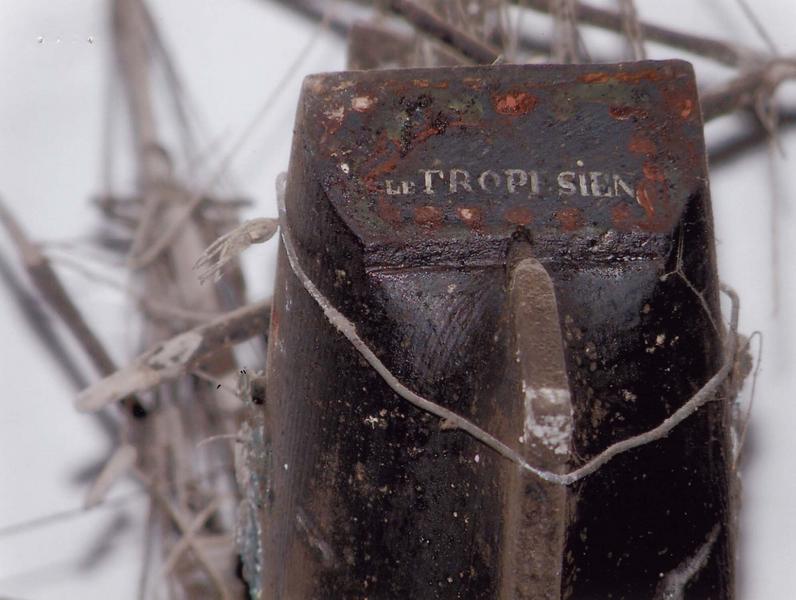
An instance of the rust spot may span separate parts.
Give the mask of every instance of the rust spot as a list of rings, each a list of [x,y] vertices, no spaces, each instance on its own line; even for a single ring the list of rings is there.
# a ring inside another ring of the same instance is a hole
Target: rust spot
[[[655,215],[655,198],[657,197],[654,182],[646,179],[639,182],[639,183],[636,189],[636,197],[638,204],[643,207],[649,220]]]
[[[413,79],[413,85],[417,88],[423,88],[446,89],[449,87],[449,82],[445,81],[437,82],[433,82],[427,79]]]
[[[694,105],[693,101],[690,99],[684,99],[680,104],[680,108],[679,113],[682,118],[687,119],[691,115],[693,111]]]
[[[413,142],[417,143],[422,142],[431,137],[442,134],[446,130],[447,125],[443,126],[432,126],[425,129],[419,132],[413,136]]]
[[[645,178],[652,181],[661,182],[665,180],[664,174],[662,169],[651,161],[645,161],[642,168]]]
[[[383,162],[377,165],[363,177],[368,189],[375,189],[377,184],[377,180],[380,176],[395,170],[400,161],[400,156],[394,155]]]
[[[479,90],[485,88],[485,84],[483,80],[479,78],[473,78],[469,77],[462,80],[463,85],[471,89],[475,90]]]
[[[438,227],[443,223],[444,215],[440,208],[432,206],[421,206],[414,209],[414,221],[419,225],[431,229]]]
[[[667,88],[662,90],[668,110],[684,120],[688,119],[695,114],[696,107],[695,97],[696,89]]]
[[[671,78],[671,74],[665,69],[650,69],[631,72],[619,72],[614,75],[615,80],[623,82],[636,82],[645,80],[654,81],[659,81]]]
[[[268,344],[272,343],[272,339],[275,343],[279,335],[281,317],[282,311],[277,309],[277,305],[273,303],[271,310],[271,319],[270,324],[271,332],[269,335]]]
[[[578,79],[582,82],[588,84],[601,83],[605,83],[612,81],[630,83],[642,81],[646,80],[651,81],[659,81],[671,78],[671,74],[665,69],[647,69],[630,72],[626,72],[622,71],[613,73],[599,72],[593,72],[585,74]]]
[[[612,210],[612,221],[615,227],[620,230],[626,231],[631,229],[633,225],[633,221],[631,211],[631,207],[625,203],[621,203],[614,206]]]
[[[604,83],[610,80],[610,74],[602,72],[591,72],[593,73],[588,73],[580,77],[579,80],[584,83],[590,84],[595,83]]]
[[[492,98],[495,111],[500,114],[513,116],[526,114],[535,108],[538,98],[526,92],[508,92],[496,94]]]
[[[514,207],[506,211],[504,215],[505,219],[512,224],[524,226],[530,224],[533,220],[533,213],[527,207]]]
[[[647,118],[648,114],[646,110],[637,107],[626,105],[613,105],[609,107],[609,113],[611,117],[617,120],[628,120],[635,117],[636,118],[643,119]]]
[[[582,213],[580,209],[573,207],[567,207],[556,212],[555,216],[564,231],[573,231],[582,227],[584,222]]]
[[[483,217],[483,213],[481,209],[477,207],[459,207],[457,210],[458,215],[466,225],[473,229],[478,229],[482,225]]]
[[[378,199],[377,204],[377,212],[381,219],[392,224],[397,226],[402,224],[401,210],[383,197]]]
[[[654,154],[657,149],[655,144],[649,137],[637,134],[632,136],[628,146],[629,150],[632,152],[640,154]]]

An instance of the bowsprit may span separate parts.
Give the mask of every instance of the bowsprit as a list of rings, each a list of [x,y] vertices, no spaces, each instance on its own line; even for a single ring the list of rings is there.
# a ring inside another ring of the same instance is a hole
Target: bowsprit
[[[360,598],[640,599],[677,593],[686,598],[732,598],[733,554],[729,484],[728,404],[722,391],[664,435],[616,452],[582,478],[571,475],[619,443],[654,430],[679,412],[725,365],[701,118],[692,68],[682,61],[580,66],[502,66],[335,73],[306,78],[298,113],[282,218],[283,233],[269,343],[264,435],[273,469],[262,514],[260,590],[267,599]]]

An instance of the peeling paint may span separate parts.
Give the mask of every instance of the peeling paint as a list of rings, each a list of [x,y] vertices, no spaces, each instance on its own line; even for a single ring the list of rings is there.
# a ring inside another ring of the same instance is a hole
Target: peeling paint
[[[561,455],[568,455],[570,451],[572,434],[572,419],[570,394],[569,390],[545,387],[536,389],[528,386],[523,382],[525,416],[524,423],[524,433],[521,439],[521,443],[532,443],[534,439],[538,440],[555,453]],[[565,410],[569,407],[569,414],[537,414],[539,404]],[[536,411],[534,405],[538,405]]]

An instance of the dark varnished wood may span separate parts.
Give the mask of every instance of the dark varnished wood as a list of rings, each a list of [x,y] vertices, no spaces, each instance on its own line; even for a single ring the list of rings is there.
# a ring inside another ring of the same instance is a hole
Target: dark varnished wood
[[[575,468],[613,443],[653,428],[685,402],[721,366],[722,339],[701,119],[690,65],[669,61],[606,66],[510,66],[329,74],[307,78],[299,110],[287,191],[288,221],[303,268],[401,382],[418,393],[467,417],[543,468],[561,471]],[[283,252],[280,256],[270,335],[264,424],[272,473],[261,516],[263,598],[293,600],[316,598],[610,598],[632,600],[662,596],[660,581],[697,553],[715,531],[704,566],[683,586],[684,599],[732,599],[733,558],[728,487],[727,406],[719,397],[661,440],[621,455],[584,480],[565,488],[539,482],[461,431],[453,430],[399,398],[330,324],[290,269]],[[568,388],[573,434],[566,454],[552,453],[524,438],[527,386]],[[521,307],[511,285],[523,256],[532,265],[525,288],[539,300]],[[519,169],[544,175],[537,191],[506,171]],[[450,188],[453,168],[468,171],[472,190]],[[478,187],[478,176],[488,170],[501,176],[501,185]]]

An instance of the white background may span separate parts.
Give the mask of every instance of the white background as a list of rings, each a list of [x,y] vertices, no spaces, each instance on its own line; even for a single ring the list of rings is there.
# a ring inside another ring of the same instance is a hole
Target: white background
[[[133,484],[121,485],[111,495],[123,498],[122,511],[130,523],[107,548],[96,548],[103,533],[117,518],[119,507],[100,509],[14,534],[2,531],[5,526],[80,507],[85,490],[73,482],[76,473],[109,453],[111,447],[92,419],[72,409],[73,388],[28,328],[10,291],[0,284],[0,597],[48,599],[135,598],[146,502]],[[0,0],[0,195],[36,240],[69,241],[87,236],[100,218],[88,205],[91,195],[102,191],[100,148],[111,42],[107,26],[107,3],[103,0]],[[773,172],[782,196],[779,214],[780,293],[776,315],[772,267],[772,173],[765,148],[711,174],[721,277],[740,292],[742,300],[741,330],[764,332],[765,348],[744,472],[744,504],[741,523],[740,597],[747,599],[792,599],[796,578],[796,479],[792,458],[796,445],[796,405],[790,397],[796,385],[794,370],[796,275],[791,265],[796,228],[792,202],[792,158],[778,158]],[[161,0],[151,3],[206,132],[206,138],[228,146],[247,125],[315,31],[313,24],[265,0]],[[303,73],[343,69],[345,62],[344,42],[331,34],[323,34],[232,165],[234,189],[257,202],[247,215],[275,215],[273,184],[277,172],[286,169],[298,89]],[[639,11],[645,20],[763,47],[734,0],[637,0]],[[122,293],[65,269],[63,279],[122,363],[137,339]],[[796,53],[796,3],[791,0],[755,0],[752,4],[783,54]],[[253,300],[270,293],[274,243],[248,252],[246,261]],[[726,118],[707,127],[709,143],[724,138],[736,123]],[[698,75],[708,82],[720,82],[730,71],[698,62]],[[116,187],[131,188],[129,165],[120,159]],[[0,254],[16,267],[16,256],[4,235],[0,235]],[[589,47],[616,44],[603,35],[585,31]],[[796,152],[795,136],[784,134],[782,144],[789,157]],[[650,46],[652,58],[665,58],[673,55],[662,47]],[[91,570],[84,567],[92,550],[102,559]],[[121,133],[116,152],[123,159],[125,141]],[[540,28],[541,24],[530,18],[526,26]],[[219,156],[211,155],[209,173]]]

